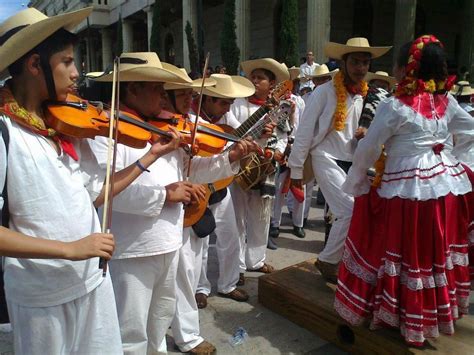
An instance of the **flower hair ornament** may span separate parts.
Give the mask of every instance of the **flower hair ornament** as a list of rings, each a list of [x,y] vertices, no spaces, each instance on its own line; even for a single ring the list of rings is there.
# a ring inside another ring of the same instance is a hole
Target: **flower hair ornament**
[[[427,44],[434,43],[438,43],[443,49],[443,45],[434,35],[424,35],[414,40],[410,48],[408,62],[405,68],[406,70],[406,77],[399,83],[395,94],[396,96],[415,95],[425,92],[433,93],[437,91],[445,90],[449,91],[455,82],[455,76],[449,76],[446,80],[436,81],[436,82],[432,79],[425,81],[417,78],[423,49]]]

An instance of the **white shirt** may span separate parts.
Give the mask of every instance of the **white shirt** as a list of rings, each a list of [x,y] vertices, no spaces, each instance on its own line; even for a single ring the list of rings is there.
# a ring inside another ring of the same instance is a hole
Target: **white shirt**
[[[356,196],[367,193],[371,187],[366,175],[367,169],[373,165],[380,155],[383,143],[387,154],[384,173],[381,186],[377,191],[380,196],[386,198],[396,197],[421,200],[435,199],[448,194],[461,195],[471,191],[472,187],[468,177],[459,161],[474,168],[474,119],[460,107],[454,98],[449,94],[448,106],[443,116],[438,119],[427,119],[394,97],[386,99],[379,104],[375,117],[368,130],[365,138],[360,141],[354,156],[354,162],[343,188],[346,192]],[[452,133],[455,143],[453,150],[444,148],[438,155],[433,150],[433,146],[440,144],[448,145]]]
[[[331,80],[319,86],[313,91],[309,97],[298,128],[295,138],[295,142],[289,158],[289,166],[291,169],[291,177],[294,179],[301,179],[303,175],[303,167],[308,154],[315,155],[322,155],[337,159],[348,161],[352,161],[352,155],[355,149],[356,145],[354,134],[363,106],[363,98],[359,95],[347,95],[346,104],[347,113],[345,129],[342,131],[335,131],[333,127],[333,117],[337,103],[334,85]]]
[[[142,257],[167,253],[178,249],[182,246],[184,212],[182,203],[174,203],[166,202],[166,191],[165,186],[172,183],[185,180],[186,169],[189,158],[181,148],[171,152],[160,158],[148,168],[151,172],[144,172],[128,187],[113,199],[112,230],[115,237],[116,247],[113,257],[115,259]],[[238,164],[233,164],[234,171],[228,159],[228,153],[205,158],[196,156],[192,158],[191,173],[192,182],[201,183],[212,182],[233,175],[238,172]],[[151,148],[149,142],[145,148],[139,149],[128,147],[121,144],[117,145],[117,171],[134,163]],[[107,160],[107,142],[105,138],[99,137],[90,144],[101,166],[104,167]]]
[[[94,157],[86,140],[72,140],[79,157],[77,162],[63,152],[60,156],[46,138],[18,125],[5,116],[0,116],[7,126],[10,138],[8,156],[8,189],[10,220],[10,229],[33,237],[67,242],[74,241],[101,230],[99,221],[92,202],[98,195],[101,189],[103,180]],[[98,267],[100,259],[94,258],[83,261],[72,261],[57,259],[27,259],[5,258],[5,287],[6,295],[10,302],[30,307],[45,307],[63,304],[83,296],[95,289],[103,281],[102,272]],[[3,189],[4,183],[6,155],[5,145],[0,136],[0,183]]]
[[[302,80],[300,84],[300,90],[305,87],[310,87],[312,91],[314,88],[314,84],[311,80],[307,80],[308,75],[313,75],[313,73],[315,69],[319,64],[318,64],[314,62],[310,65],[306,62],[300,65],[300,75],[306,80]]]

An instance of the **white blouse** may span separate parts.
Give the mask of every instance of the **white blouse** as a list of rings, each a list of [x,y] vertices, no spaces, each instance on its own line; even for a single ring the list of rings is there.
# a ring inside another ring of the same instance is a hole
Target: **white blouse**
[[[465,194],[473,189],[461,162],[472,168],[474,167],[474,119],[461,108],[452,96],[448,93],[448,105],[443,116],[438,119],[427,119],[417,112],[394,97],[386,99],[379,104],[375,117],[364,139],[360,141],[354,155],[353,163],[343,188],[347,193],[357,196],[367,193],[371,186],[366,174],[367,169],[373,166],[380,154],[384,145],[387,156],[381,185],[377,192],[381,197],[388,198],[396,197],[420,200],[434,199],[452,193],[456,195]],[[447,146],[436,153],[433,147],[440,145]],[[452,151],[450,147],[451,133],[455,143]]]

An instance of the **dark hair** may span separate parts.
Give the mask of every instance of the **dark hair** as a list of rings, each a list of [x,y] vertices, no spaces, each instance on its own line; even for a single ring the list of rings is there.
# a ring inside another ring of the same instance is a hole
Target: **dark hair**
[[[432,79],[436,81],[442,81],[446,79],[448,75],[447,69],[446,56],[444,49],[437,43],[429,43],[422,49],[422,53],[420,61],[420,65],[417,77],[425,81]]]
[[[396,60],[396,65],[401,68],[406,67],[407,63],[408,65],[409,52],[412,42],[407,42],[400,47]]]
[[[266,76],[268,77],[270,81],[275,80],[276,80],[276,75],[271,71],[267,69],[261,68],[257,68],[252,71],[252,72],[256,70],[262,70],[265,75]]]
[[[8,67],[9,72],[11,76],[16,76],[22,73],[23,67],[24,62],[33,54],[38,54],[45,55],[48,62],[52,55],[63,50],[70,45],[75,45],[78,41],[78,36],[66,30],[61,28],[27,53],[13,63]]]
[[[372,54],[369,52],[359,51],[361,52],[353,52],[347,53],[342,56],[342,60],[347,61],[347,59],[350,55],[355,53],[359,53],[367,55],[371,58],[372,58]]]

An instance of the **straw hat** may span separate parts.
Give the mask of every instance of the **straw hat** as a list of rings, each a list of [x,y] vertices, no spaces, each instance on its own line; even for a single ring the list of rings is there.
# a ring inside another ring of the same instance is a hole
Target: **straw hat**
[[[128,53],[122,53],[120,57],[121,61],[120,68],[120,81],[123,82],[143,81],[148,82],[170,82],[191,83],[192,81],[186,73],[183,73],[176,67],[162,63],[156,53],[152,52],[132,52]],[[106,72],[91,72],[86,75],[89,78],[101,82],[112,82],[113,76],[112,71]]]
[[[255,87],[252,82],[245,78],[240,76],[231,76],[224,74],[212,74],[210,78],[214,79],[216,81],[216,85],[212,87],[208,87],[204,89],[203,94],[213,97],[222,98],[242,98],[252,96],[255,92]]]
[[[376,71],[375,73],[369,72],[366,74],[365,81],[369,82],[373,80],[381,80],[389,83],[390,87],[394,87],[396,83],[396,79],[388,74],[387,72],[381,71]]]
[[[324,50],[325,55],[331,58],[337,59],[341,59],[345,54],[357,52],[367,52],[371,54],[371,58],[376,58],[381,56],[389,51],[393,46],[375,47],[371,47],[367,39],[363,37],[356,37],[347,40],[346,44],[342,44],[331,42],[326,43]]]
[[[0,73],[4,71],[10,65],[34,48],[53,34],[63,27],[66,30],[71,31],[89,15],[92,11],[93,7],[88,7],[80,10],[51,17],[46,16],[41,12],[34,8],[28,8],[15,14],[0,24]]]
[[[193,80],[189,77],[185,69],[183,68],[179,68],[171,64],[163,62],[163,67],[168,70],[178,73],[184,77],[186,77],[189,81],[185,83],[175,82],[169,82],[165,83],[164,88],[166,90],[171,90],[186,89],[190,88],[195,90],[199,90],[202,85],[202,80],[201,78]],[[217,83],[214,79],[206,78],[204,83],[204,87],[213,86]]]
[[[324,64],[320,65],[317,65],[314,70],[312,74],[313,75],[307,75],[307,77],[312,78],[319,78],[329,76],[334,77],[334,76],[339,70],[340,69],[335,69],[331,71],[329,71],[328,67]]]
[[[289,68],[288,69],[290,77],[290,80],[293,80],[301,78],[300,68],[299,67],[291,66],[293,67]]]
[[[247,78],[250,78],[251,73],[256,69],[265,69],[271,71],[275,75],[277,83],[290,79],[290,75],[288,69],[285,64],[280,63],[272,58],[260,58],[262,59],[257,59],[241,62],[241,66]]]
[[[450,92],[452,95],[459,96],[467,96],[474,95],[474,89],[469,85],[471,84],[467,81],[460,81],[454,85]]]

